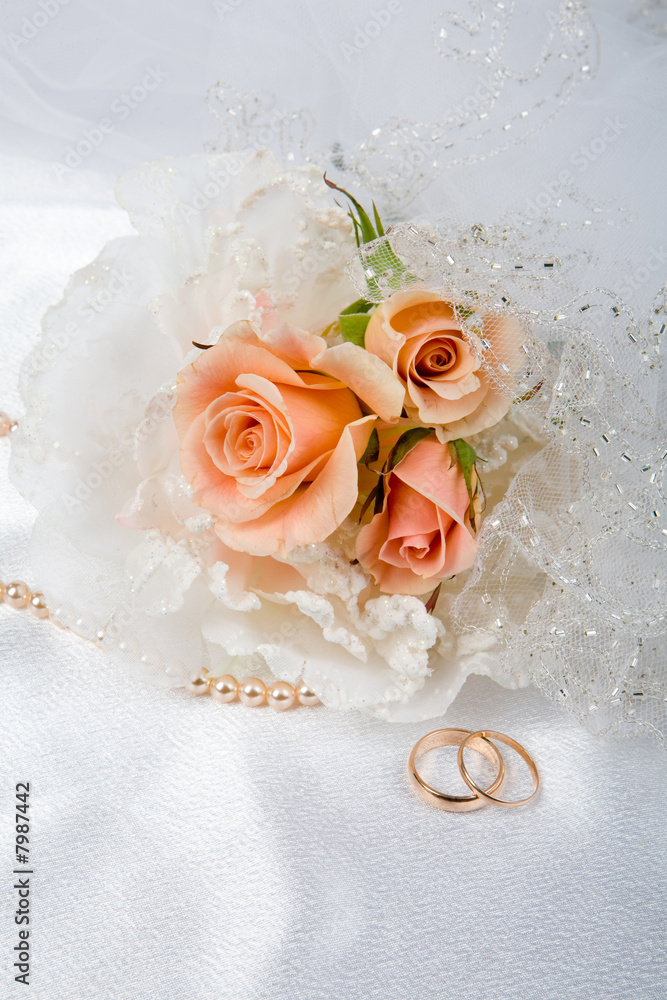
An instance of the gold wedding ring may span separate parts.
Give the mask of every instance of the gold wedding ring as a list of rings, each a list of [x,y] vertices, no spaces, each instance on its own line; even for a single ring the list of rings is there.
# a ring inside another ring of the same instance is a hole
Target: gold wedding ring
[[[495,746],[482,736],[474,734],[470,730],[454,729],[442,729],[430,733],[423,737],[413,748],[408,761],[408,772],[413,785],[418,794],[427,802],[442,810],[464,812],[476,810],[485,804],[485,800],[475,788],[472,795],[463,796],[451,795],[437,790],[428,785],[419,774],[416,767],[416,761],[431,749],[446,746],[468,746],[486,757],[495,767],[498,773],[486,792],[492,794],[501,790],[504,781],[505,771],[503,758]]]
[[[460,744],[457,759],[460,772],[466,783],[482,800],[506,808],[512,808],[526,804],[533,799],[539,788],[539,777],[536,765],[524,747],[510,737],[498,732],[485,730],[472,734]],[[482,789],[468,773],[463,756],[464,749],[468,746],[479,749],[472,741],[478,738],[494,739],[507,745],[516,751],[526,763],[530,771],[533,783],[533,790],[530,795],[522,799],[514,800],[505,800],[494,797],[494,788]]]
[[[533,759],[521,744],[505,734],[489,730],[472,731],[459,729],[442,729],[426,734],[412,749],[408,763],[408,772],[414,788],[425,801],[443,810],[461,812],[474,811],[488,802],[506,809],[525,805],[535,797],[539,788],[539,775]],[[417,771],[416,761],[431,749],[449,745],[458,746],[457,762],[461,775],[473,794],[467,796],[451,795],[433,788],[427,784]],[[518,800],[502,799],[495,795],[502,789],[505,778],[505,767],[503,757],[491,740],[503,743],[515,750],[525,762],[531,774],[533,789],[530,795]],[[495,766],[497,773],[496,778],[487,788],[483,788],[472,778],[467,769],[463,755],[466,748],[472,749],[483,755]]]

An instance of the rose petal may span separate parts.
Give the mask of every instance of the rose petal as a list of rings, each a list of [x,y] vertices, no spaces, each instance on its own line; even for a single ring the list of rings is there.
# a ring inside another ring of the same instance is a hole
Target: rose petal
[[[426,578],[416,575],[407,565],[400,568],[380,559],[379,554],[385,539],[389,520],[387,509],[375,516],[369,524],[363,526],[357,537],[356,554],[362,566],[372,574],[378,587],[385,593],[400,593],[418,596],[433,590],[440,581],[440,577]]]
[[[454,575],[470,567],[474,561],[478,546],[466,524],[466,516],[470,502],[464,478],[458,465],[452,465],[448,449],[437,441],[429,438],[422,441],[396,466],[389,478],[382,512],[360,530],[356,544],[357,557],[363,567],[372,573],[378,586],[385,592],[427,593],[445,576]]]
[[[311,462],[322,454],[334,450],[340,440],[342,425],[355,422],[363,415],[356,398],[348,388],[299,388],[284,385],[280,391],[293,428],[293,446],[288,459],[287,470],[291,471]]]
[[[324,541],[341,523],[355,505],[358,493],[357,464],[366,447],[375,420],[374,416],[366,416],[346,426],[336,448],[315,480],[309,485],[300,486],[297,497],[290,497],[289,502],[277,503],[269,510],[250,524],[226,523],[217,522],[216,531],[228,546],[258,555],[284,555],[296,546]]]
[[[389,366],[373,354],[357,345],[347,342],[326,350],[312,360],[314,366],[334,376],[347,385],[376,413],[384,420],[391,421],[398,419],[404,403],[405,389]]]
[[[431,302],[440,304],[444,302],[438,294],[422,289],[414,288],[395,293],[379,305],[372,315],[365,334],[365,348],[381,359],[392,368],[397,353],[406,340],[405,332],[396,328],[393,323],[393,318],[410,307]],[[441,321],[446,318],[442,314]],[[449,312],[453,317],[453,310]]]
[[[482,335],[490,343],[492,352],[491,364],[496,367],[504,363],[511,373],[517,371],[525,362],[526,356],[521,350],[521,345],[524,341],[526,335],[519,320],[514,315],[501,315],[494,313],[486,313],[482,319]]]
[[[274,504],[290,496],[302,482],[304,476],[308,476],[325,463],[329,456],[325,454],[291,475],[284,475],[258,499],[247,496],[247,487],[239,488],[235,479],[224,475],[213,463],[203,443],[205,419],[204,414],[193,423],[182,441],[181,462],[183,473],[192,485],[194,492],[194,501],[216,516],[231,522],[253,520],[259,517]]]
[[[227,393],[207,409],[206,418],[222,403],[226,407],[207,423],[204,445],[215,466],[224,474],[235,479],[239,490],[248,497],[257,498],[262,496],[273,487],[286,470],[289,457],[293,449],[293,430],[281,396],[275,387],[266,382],[265,394],[275,399],[276,403],[244,393]],[[262,419],[268,424],[273,423],[276,443],[272,453],[266,453],[270,464],[266,467],[244,473],[234,463],[229,461],[226,447],[228,422],[236,413],[247,413],[246,406],[252,412],[258,410],[262,411]],[[266,380],[259,379],[260,384]]]
[[[224,394],[229,407],[207,422],[204,443],[207,451],[216,466],[225,474],[235,476],[254,470],[264,477],[284,459],[289,445],[290,435],[279,425],[274,411],[241,394]],[[251,448],[246,435],[253,431],[257,435],[255,447]]]
[[[425,578],[436,576],[443,576],[445,571],[445,555],[448,547],[444,540],[444,532],[439,529],[427,535],[414,536],[406,537],[403,542],[402,551],[413,572]]]
[[[456,523],[447,531],[446,540],[446,569],[447,575],[455,575],[468,569],[472,566],[475,560],[479,546],[466,527]]]
[[[398,371],[401,377],[422,380],[424,384],[431,384],[435,380],[439,382],[465,381],[481,364],[480,358],[469,343],[461,336],[442,336],[439,330],[436,334],[425,334],[420,340],[407,342],[398,354]],[[446,368],[434,367],[431,375],[418,370],[418,365],[439,352],[448,353],[451,358]]]
[[[523,362],[521,347],[524,336],[521,324],[514,316],[490,312],[478,318],[481,328],[476,331],[489,344],[484,352],[475,349],[478,339],[475,333],[469,332],[464,336],[452,305],[436,293],[421,288],[412,288],[391,296],[375,310],[367,327],[365,342],[367,349],[390,365],[406,385],[406,413],[426,424],[445,424],[445,429],[437,429],[443,441],[476,433],[491,426],[504,416],[512,403],[513,373],[519,370]],[[429,371],[428,359],[441,342],[441,349],[461,354],[460,367],[453,363],[444,365],[441,371]]]
[[[495,386],[490,386],[485,394],[473,411],[468,415],[456,420],[448,419],[443,428],[436,428],[436,432],[440,440],[445,441],[453,440],[457,438],[469,437],[495,425],[508,411],[512,403],[511,397]],[[430,418],[424,422],[432,422]]]
[[[395,310],[390,321],[393,329],[403,334],[407,339],[420,338],[424,334],[449,331],[460,332],[460,324],[450,303],[444,301],[438,297],[434,299],[426,298],[422,294],[417,302],[416,292],[414,294],[415,301],[411,305],[401,304],[397,301],[393,303]]]
[[[261,346],[261,342],[248,322],[242,321],[229,328],[215,346],[203,352],[194,362],[179,373],[178,400],[174,410],[174,420],[181,439],[191,423],[215,400],[226,392],[235,390],[239,387],[235,376],[239,373],[251,373],[258,378],[264,378],[269,384],[284,383],[290,385],[302,385],[303,381],[289,365]]]
[[[321,353],[324,345],[321,337],[287,324],[282,324],[278,327],[270,330],[261,336],[261,343],[267,347],[273,354],[287,363],[290,367],[306,369],[319,366],[312,363],[314,358]]]
[[[393,474],[427,500],[432,502],[456,521],[462,525],[470,502],[465,481],[457,464],[452,465],[449,449],[432,438],[426,438],[415,448],[395,467]]]
[[[391,539],[431,532],[439,527],[437,508],[432,501],[406,483],[397,475],[392,475],[387,504],[391,522],[390,529],[387,537]]]
[[[472,411],[474,412],[484,401],[488,393],[488,388],[483,384],[476,390],[458,399],[444,398],[430,387],[424,388],[411,383],[410,388],[411,401],[406,401],[406,411],[410,417],[418,419],[426,424],[445,424],[449,427],[453,426],[453,421],[462,420]],[[452,434],[448,439],[466,435],[460,434]]]

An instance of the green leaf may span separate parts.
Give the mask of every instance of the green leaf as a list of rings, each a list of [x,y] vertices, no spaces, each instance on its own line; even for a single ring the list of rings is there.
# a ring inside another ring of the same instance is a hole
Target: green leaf
[[[374,512],[374,516],[382,512],[384,504],[384,480],[380,475],[377,486],[377,491],[375,495]]]
[[[355,233],[355,240],[358,249],[361,245],[360,227],[358,222],[356,218],[350,210],[347,214],[351,220],[353,224]]]
[[[536,395],[541,389],[543,385],[544,379],[538,383],[538,384],[521,396],[514,400],[515,403],[519,403],[528,401]]]
[[[346,196],[357,211],[358,219],[361,231],[362,239],[364,243],[370,242],[377,238],[378,234],[372,224],[368,215],[359,202],[349,192],[328,179],[325,172],[324,177],[325,183],[331,188],[340,192]]]
[[[476,466],[478,459],[474,448],[463,439],[456,439],[449,442],[450,452],[454,458],[454,453],[463,473],[470,501],[469,512],[470,520],[474,531],[476,531],[474,504],[475,497],[477,496],[478,488],[477,483],[473,490],[472,481],[472,469],[477,473]]]
[[[378,274],[384,274],[388,286],[393,290],[399,290],[419,280],[417,276],[409,272],[406,266],[394,252],[388,238],[383,238],[376,245],[375,249],[366,255],[366,263]],[[385,297],[375,278],[366,276],[366,280],[370,291],[380,297]]]
[[[420,441],[434,433],[433,428],[416,427],[408,430],[401,435],[389,454],[385,467],[385,473],[391,472],[407,455]]]
[[[376,228],[377,230],[378,236],[382,236],[386,234],[377,209],[374,200],[372,203]]]
[[[339,315],[343,315],[359,313],[364,313],[375,307],[376,303],[363,299],[359,299],[341,311]]]
[[[324,173],[324,182],[332,189],[340,192],[349,200],[352,207],[348,214],[353,223],[357,248],[385,236],[385,230],[374,202],[373,203],[374,227],[368,214],[354,196],[331,180]],[[378,274],[390,271],[387,282],[392,291],[419,280],[416,276],[408,273],[406,267],[393,251],[388,239],[384,238],[374,251],[367,256],[366,262],[369,268]],[[376,278],[367,276],[366,281],[370,293],[380,299],[384,297]]]
[[[425,609],[430,615],[434,612],[441,589],[442,585],[442,580],[436,587],[428,599],[425,605]]]
[[[378,461],[380,445],[378,433],[375,427],[373,428],[366,448],[360,460],[362,462],[368,467],[371,462]]]
[[[371,222],[369,217],[361,205],[354,199],[352,199],[358,214],[363,243],[367,243],[372,241],[377,238],[377,234]],[[349,194],[348,197],[352,198]]]
[[[466,308],[467,307],[457,306],[456,311],[457,314],[461,319],[466,320],[470,318],[474,314],[474,310]]]
[[[453,446],[456,453],[456,458],[462,470],[470,499],[474,499],[471,482],[471,471],[475,467],[477,460],[475,449],[463,439],[456,439],[450,442],[450,451]]]
[[[370,492],[366,498],[362,507],[359,518],[360,523],[372,502],[374,502],[374,515],[380,513],[382,509],[384,501],[384,486],[382,477],[380,477],[377,483]]]
[[[344,313],[339,314],[339,322],[341,331],[344,341],[351,342],[361,347],[365,347],[365,333],[371,317],[365,313],[356,313],[352,314]]]

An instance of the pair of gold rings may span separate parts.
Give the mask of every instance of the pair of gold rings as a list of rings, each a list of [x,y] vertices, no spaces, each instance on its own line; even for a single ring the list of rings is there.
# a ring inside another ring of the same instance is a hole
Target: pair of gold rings
[[[427,734],[413,747],[408,763],[409,776],[416,791],[425,801],[443,810],[461,812],[473,811],[488,803],[507,808],[525,805],[535,797],[539,788],[539,777],[536,765],[524,747],[510,737],[498,732],[486,730],[476,732],[460,729],[442,729]],[[416,765],[417,760],[430,750],[442,746],[459,746],[457,762],[462,777],[473,793],[467,796],[451,795],[432,788],[419,774]],[[515,750],[525,762],[531,774],[533,789],[530,795],[522,799],[510,800],[499,798],[496,793],[501,792],[505,779],[505,765],[501,754],[491,740],[503,743]],[[469,773],[464,760],[464,751],[467,747],[476,751],[493,763],[497,773],[492,783],[486,788],[481,788]]]

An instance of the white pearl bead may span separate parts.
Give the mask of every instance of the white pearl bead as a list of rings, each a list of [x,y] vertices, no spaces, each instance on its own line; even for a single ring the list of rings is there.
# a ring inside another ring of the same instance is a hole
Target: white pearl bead
[[[28,603],[31,597],[31,592],[27,585],[21,581],[16,581],[7,585],[4,600],[11,607],[17,609],[24,608]]]
[[[264,703],[266,695],[266,687],[264,683],[261,679],[255,677],[251,677],[244,680],[239,686],[239,691],[238,695],[241,702],[246,705],[252,707],[256,707]]]
[[[211,683],[210,679],[201,677],[197,677],[187,685],[187,690],[191,693],[198,696],[208,694],[210,684]]]
[[[286,682],[282,681],[277,681],[270,685],[267,692],[267,701],[270,707],[278,711],[284,711],[292,707],[295,702],[295,695],[294,688]]]
[[[320,698],[306,685],[304,681],[300,681],[295,687],[295,694],[299,703],[305,706],[312,707],[320,704]]]
[[[37,592],[31,596],[28,606],[29,610],[33,615],[39,619],[44,619],[49,617],[49,611],[43,594]]]
[[[231,675],[226,674],[216,679],[211,686],[211,696],[217,701],[224,703],[228,703],[233,701],[237,698],[239,688],[238,681]]]

